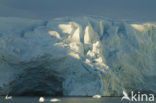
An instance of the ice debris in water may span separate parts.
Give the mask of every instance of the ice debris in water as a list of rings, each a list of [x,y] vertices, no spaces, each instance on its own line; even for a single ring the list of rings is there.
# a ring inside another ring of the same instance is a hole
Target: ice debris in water
[[[45,101],[44,97],[40,97],[39,100],[39,102],[44,102]]]
[[[95,95],[92,97],[97,99],[101,98],[101,95],[97,95],[99,94]]]

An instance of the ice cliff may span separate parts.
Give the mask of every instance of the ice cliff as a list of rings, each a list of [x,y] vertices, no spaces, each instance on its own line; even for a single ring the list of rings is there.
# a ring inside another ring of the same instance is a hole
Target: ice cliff
[[[133,23],[121,21],[113,21],[113,20],[100,17],[73,17],[59,18],[51,20],[36,20],[8,17],[0,17],[0,95],[8,95],[6,94],[15,95],[39,95],[62,96],[91,96],[97,94],[105,96],[121,96],[124,89],[128,92],[132,91],[140,91],[156,93],[156,24],[152,23]]]

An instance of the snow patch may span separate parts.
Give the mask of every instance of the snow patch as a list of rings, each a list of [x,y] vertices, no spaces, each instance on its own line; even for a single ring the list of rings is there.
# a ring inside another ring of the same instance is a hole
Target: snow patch
[[[145,31],[145,29],[144,25],[138,24],[131,24],[132,27],[137,30],[141,32]]]
[[[71,34],[73,29],[71,24],[59,24],[58,26],[62,31],[64,33]]]
[[[87,44],[94,43],[97,39],[98,41],[98,35],[94,30],[90,24],[87,26],[86,27],[84,37],[84,43]]]
[[[61,39],[60,34],[58,32],[54,31],[48,31],[48,33],[52,36],[56,37],[57,39]]]

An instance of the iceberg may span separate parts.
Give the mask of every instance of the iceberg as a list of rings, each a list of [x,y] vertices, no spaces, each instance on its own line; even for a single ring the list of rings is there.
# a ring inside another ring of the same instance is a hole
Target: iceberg
[[[139,91],[156,93],[156,23],[138,23],[123,21],[115,21],[101,17],[93,17],[89,16],[87,17],[74,17],[58,18],[50,20],[36,20],[20,18],[6,17],[0,17],[0,95],[25,96],[35,96],[33,95],[42,96],[93,96],[97,94],[104,96],[121,96],[124,89],[128,92],[135,91]]]

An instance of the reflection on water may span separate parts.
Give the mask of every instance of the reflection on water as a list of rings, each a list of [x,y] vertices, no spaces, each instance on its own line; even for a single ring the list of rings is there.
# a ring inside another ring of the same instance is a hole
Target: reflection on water
[[[57,103],[138,103],[136,102],[123,101],[121,102],[121,97],[104,97],[97,99],[98,98],[84,97],[71,97],[57,98],[58,99],[61,101],[52,101],[51,102],[52,98],[48,97],[43,98],[45,99],[45,101],[41,103],[55,103],[53,102]],[[10,100],[6,100],[5,97],[0,97],[0,103],[40,103],[39,101],[39,97],[14,97]],[[140,103],[145,103],[143,102],[142,102]],[[156,103],[154,102],[153,102],[151,103]]]

